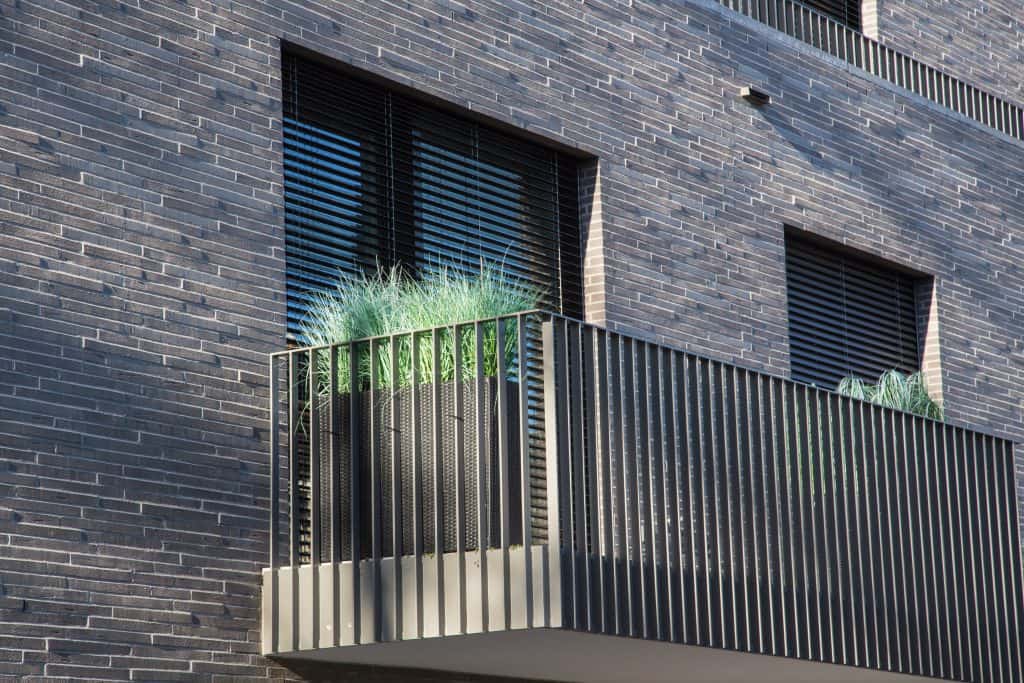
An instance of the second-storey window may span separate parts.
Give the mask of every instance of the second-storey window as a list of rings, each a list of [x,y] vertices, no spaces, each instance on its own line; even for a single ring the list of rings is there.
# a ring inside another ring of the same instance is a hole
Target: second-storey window
[[[857,31],[861,31],[861,13],[860,9],[861,0],[801,0],[804,4],[824,14]]]
[[[833,390],[843,377],[854,376],[873,382],[885,371],[893,369],[909,373],[920,370],[920,359],[916,291],[920,278],[897,267],[879,263],[855,253],[792,235],[786,235],[786,257],[791,373],[793,379]]]
[[[582,299],[577,159],[461,115],[444,111],[389,88],[296,56],[284,55],[284,157],[288,330],[295,335],[312,292],[332,286],[341,271],[355,273],[400,265],[415,275],[440,267],[477,271],[484,260],[523,280],[539,285],[547,293],[543,305],[576,317],[581,315]]]

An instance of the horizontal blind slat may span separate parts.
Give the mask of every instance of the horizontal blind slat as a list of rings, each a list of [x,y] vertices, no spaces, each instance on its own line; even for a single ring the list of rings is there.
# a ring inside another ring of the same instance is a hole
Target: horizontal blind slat
[[[442,264],[466,271],[477,269],[482,258],[502,266],[506,272],[546,292],[541,304],[575,317],[582,317],[582,251],[579,242],[578,167],[575,160],[545,147],[430,105],[375,83],[293,55],[284,56],[284,158],[287,296],[289,333],[297,335],[314,293],[333,284],[339,272],[356,274],[401,263],[415,273],[424,273]]]
[[[911,275],[793,236],[786,236],[787,289],[789,316],[791,371],[793,379],[832,389],[845,376],[854,375],[873,382],[885,370],[896,369],[909,374],[920,368],[915,283]]]

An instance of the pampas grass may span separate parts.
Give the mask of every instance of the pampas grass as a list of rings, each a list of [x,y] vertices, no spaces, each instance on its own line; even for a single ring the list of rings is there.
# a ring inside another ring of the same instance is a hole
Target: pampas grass
[[[416,382],[433,382],[435,357],[432,334],[417,331],[477,320],[490,321],[480,324],[484,376],[495,376],[498,370],[497,325],[494,318],[537,307],[543,294],[541,290],[506,273],[503,269],[482,261],[478,272],[470,273],[443,266],[434,269],[417,281],[396,268],[361,276],[341,275],[335,288],[315,294],[301,329],[304,340],[311,346],[328,346],[366,338],[397,335],[393,344],[389,338],[375,343],[372,357],[368,343],[356,345],[357,387],[367,387],[374,378],[377,387],[399,387],[411,384],[415,364]],[[464,380],[477,375],[474,325],[460,327],[457,340],[452,326],[437,331],[437,351],[438,376],[442,382],[454,379],[455,344],[460,347]],[[516,321],[503,321],[505,337],[504,360],[509,374],[513,376],[516,368]],[[343,347],[338,356],[338,386],[341,391],[347,391],[352,379],[349,350]],[[326,385],[330,370],[330,354],[325,350],[317,353],[317,369],[322,385]],[[413,358],[413,334],[417,356]]]
[[[942,409],[929,395],[922,376],[919,372],[906,375],[895,370],[884,371],[875,384],[867,383],[857,377],[848,377],[841,380],[837,388],[838,393],[853,398],[868,401],[878,405],[908,412],[925,417],[939,420],[943,419]]]

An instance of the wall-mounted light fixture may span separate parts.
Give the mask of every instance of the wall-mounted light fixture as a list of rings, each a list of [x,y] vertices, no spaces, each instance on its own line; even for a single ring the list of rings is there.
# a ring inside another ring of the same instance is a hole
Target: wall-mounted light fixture
[[[770,104],[771,100],[770,96],[766,93],[751,86],[741,88],[740,92],[740,96],[756,107]]]

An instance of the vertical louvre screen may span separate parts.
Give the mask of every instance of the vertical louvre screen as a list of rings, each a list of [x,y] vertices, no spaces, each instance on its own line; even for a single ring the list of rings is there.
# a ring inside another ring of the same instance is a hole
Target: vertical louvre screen
[[[861,30],[861,23],[860,0],[801,0],[804,5],[823,13],[855,30]]]
[[[332,285],[340,272],[355,274],[400,265],[415,276],[441,267],[477,272],[483,260],[520,279],[540,286],[545,293],[542,305],[579,318],[582,313],[581,259],[578,204],[578,167],[574,158],[459,116],[442,111],[384,87],[289,54],[284,61],[284,159],[288,321],[289,334],[297,336],[312,293]]]
[[[883,371],[895,369],[908,374],[920,369],[914,278],[898,271],[891,270],[848,254],[797,238],[786,237],[791,370],[793,379],[833,389],[842,378],[851,375],[874,381]]]

